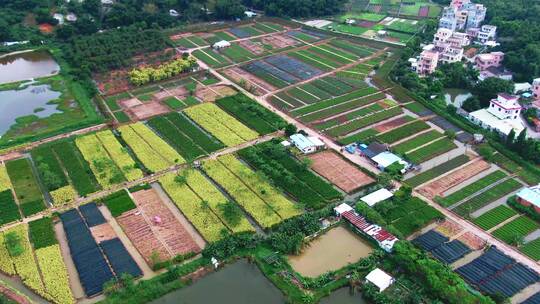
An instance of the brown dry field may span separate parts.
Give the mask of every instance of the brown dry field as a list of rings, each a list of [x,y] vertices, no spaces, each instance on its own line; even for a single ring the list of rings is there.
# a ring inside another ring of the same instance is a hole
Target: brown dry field
[[[169,108],[155,100],[137,106],[125,109],[125,111],[131,119],[136,121],[143,120],[147,119],[151,117],[167,113],[170,111]]]
[[[431,199],[432,199],[436,196],[440,196],[446,191],[460,184],[470,178],[490,168],[490,164],[484,161],[479,159],[457,170],[422,187],[418,190],[421,194]]]
[[[300,44],[300,42],[288,36],[282,34],[278,34],[278,35],[267,36],[262,38],[262,41],[266,44],[270,44],[273,48],[280,49],[292,46],[295,46]]]
[[[100,243],[117,237],[114,231],[110,225],[109,223],[104,223],[102,224],[97,226],[91,227],[90,228],[92,235],[97,242]]]
[[[143,190],[132,193],[135,202],[138,207],[151,222],[151,225],[158,238],[162,240],[166,246],[174,255],[179,254],[183,254],[189,252],[199,252],[200,249],[191,236],[181,223],[176,218],[172,212],[166,206],[154,189],[147,190]],[[160,222],[155,220],[159,218]]]
[[[223,73],[230,77],[234,82],[239,83],[242,78],[250,85],[256,88],[260,93],[259,95],[262,95],[272,91],[276,91],[276,88],[263,80],[249,73],[244,70],[237,67],[234,67],[223,71]]]
[[[374,182],[375,180],[334,153],[330,151],[325,151],[308,156],[313,162],[312,166],[313,170],[330,181],[345,192],[350,193],[359,188]]]
[[[404,117],[400,117],[395,119],[379,125],[373,128],[379,132],[385,132],[391,130],[404,124],[408,122],[407,121]]]
[[[256,43],[250,40],[244,40],[237,43],[242,47],[246,49],[252,53],[256,55],[260,55],[264,53],[265,51],[264,47],[259,43]]]
[[[213,102],[220,98],[224,97],[231,96],[237,93],[234,89],[228,86],[222,85],[215,85],[207,87],[201,87],[203,88],[198,87],[196,93],[195,91],[195,96],[204,102]]]

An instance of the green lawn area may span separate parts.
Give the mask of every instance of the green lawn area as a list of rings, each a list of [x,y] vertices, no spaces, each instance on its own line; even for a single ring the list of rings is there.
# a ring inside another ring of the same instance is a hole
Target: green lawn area
[[[162,101],[170,108],[174,110],[182,109],[186,105],[180,101],[180,100],[173,96],[169,97],[168,97]]]
[[[332,24],[326,27],[326,29],[333,30],[343,33],[355,35],[360,35],[366,32],[370,28],[359,27],[361,26],[350,25],[344,24],[332,23]]]

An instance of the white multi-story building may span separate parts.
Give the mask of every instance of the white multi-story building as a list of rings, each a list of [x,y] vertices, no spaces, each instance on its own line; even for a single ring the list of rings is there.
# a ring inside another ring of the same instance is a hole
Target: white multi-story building
[[[540,100],[540,78],[533,79],[532,90],[533,99],[538,100]]]
[[[466,28],[476,28],[480,27],[482,23],[485,19],[486,13],[487,10],[485,6],[481,4],[467,3],[468,4],[463,4],[461,8],[462,10],[467,11],[467,15]]]
[[[442,15],[439,21],[439,28],[450,29],[448,30],[455,31],[457,26],[456,14],[456,10],[454,7],[450,6],[449,7],[445,7],[443,10]]]
[[[517,135],[525,128],[521,119],[520,120],[520,115],[522,108],[518,101],[520,97],[504,93],[500,93],[496,98],[491,100],[488,109],[483,109],[469,113],[469,119],[473,122],[481,126],[486,129],[493,130],[502,134],[507,135],[513,130]]]
[[[484,44],[489,41],[493,41],[496,39],[496,35],[497,27],[493,25],[482,25],[480,29],[477,34],[477,39],[480,43]]]

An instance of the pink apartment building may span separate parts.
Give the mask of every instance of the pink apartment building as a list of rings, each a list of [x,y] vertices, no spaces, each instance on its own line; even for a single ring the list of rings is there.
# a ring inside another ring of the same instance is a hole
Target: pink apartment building
[[[492,52],[490,53],[480,54],[476,56],[475,60],[475,64],[478,70],[483,71],[487,70],[491,67],[500,67],[504,58],[504,53],[502,52]]]
[[[434,72],[437,66],[439,58],[439,53],[433,50],[424,50],[420,55],[420,57],[417,68],[417,71],[420,76],[424,76],[430,74]]]

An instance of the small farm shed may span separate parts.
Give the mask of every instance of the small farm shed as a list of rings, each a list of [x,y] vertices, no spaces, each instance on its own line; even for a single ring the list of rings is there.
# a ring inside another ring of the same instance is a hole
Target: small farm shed
[[[213,48],[216,49],[222,49],[228,47],[232,46],[231,45],[228,41],[224,40],[220,40],[222,41],[219,41],[213,44]]]
[[[394,283],[395,279],[382,270],[378,268],[377,268],[372,271],[366,276],[366,282],[369,282],[373,284],[379,288],[379,292],[381,292],[388,288],[388,287]]]
[[[374,157],[372,159],[381,170],[383,170],[393,164],[397,162],[401,164],[406,168],[410,165],[409,164],[401,158],[398,156],[390,152],[386,151],[381,153],[380,153]]]
[[[369,205],[371,207],[380,202],[390,198],[393,197],[393,193],[388,190],[384,188],[382,188],[365,196],[360,199],[362,201]]]
[[[521,204],[524,206],[528,207],[533,206],[536,212],[540,214],[540,183],[539,185],[527,188],[524,188],[519,191],[516,195],[516,200]]]
[[[372,158],[383,152],[387,151],[387,147],[385,145],[375,142],[373,142],[367,146],[363,144],[359,146],[360,149],[362,154],[371,159]]]
[[[252,11],[245,11],[244,13],[246,17],[251,18],[258,16],[256,15],[258,14]]]
[[[334,213],[335,211],[336,216],[339,216],[345,212],[349,211],[353,211],[353,208],[349,205],[345,203],[343,203],[334,208]]]
[[[292,142],[302,153],[307,154],[313,153],[325,147],[325,144],[319,139],[315,137],[307,137],[301,134],[294,134],[290,136],[291,143]]]

